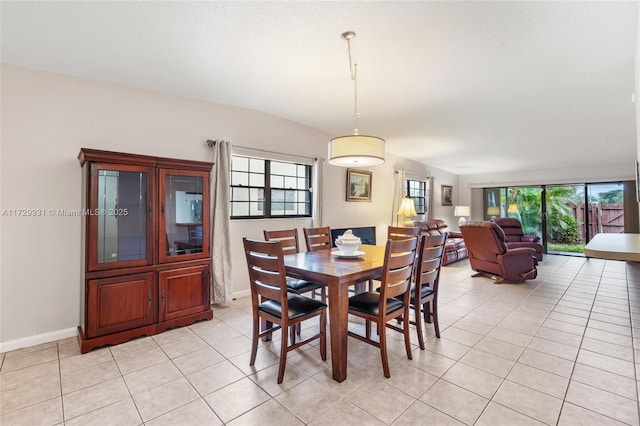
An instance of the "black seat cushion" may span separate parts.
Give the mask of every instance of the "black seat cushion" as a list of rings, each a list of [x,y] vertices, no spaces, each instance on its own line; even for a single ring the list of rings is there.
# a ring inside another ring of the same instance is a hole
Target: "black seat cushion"
[[[321,288],[325,285],[318,283],[313,283],[305,280],[287,277],[286,283],[287,289],[293,292],[298,293],[304,293]]]
[[[379,316],[379,308],[380,292],[364,292],[349,298],[349,309],[360,312],[376,316]],[[403,301],[392,298],[387,300],[387,314],[400,308],[403,306]]]
[[[420,298],[421,299],[427,296],[428,295],[433,293],[433,289],[425,285],[423,285],[421,289],[421,293]],[[414,302],[415,298],[415,286],[412,286],[410,294],[410,296],[412,303]]]
[[[328,307],[326,304],[316,300],[295,294],[289,292],[288,297],[288,319],[294,319]],[[259,305],[259,310],[279,318],[282,318],[282,307],[279,301],[271,300],[267,300]]]
[[[420,300],[428,295],[433,293],[433,289],[427,286],[423,286],[421,290],[421,295]],[[415,285],[412,285],[410,292],[410,298],[412,305],[415,301]],[[376,291],[380,293],[380,288],[377,288]],[[399,297],[398,300],[402,300]]]

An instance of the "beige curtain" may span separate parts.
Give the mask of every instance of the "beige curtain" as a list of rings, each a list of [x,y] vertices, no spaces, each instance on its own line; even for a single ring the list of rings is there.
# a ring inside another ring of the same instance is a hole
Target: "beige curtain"
[[[229,141],[217,140],[211,146],[214,165],[211,175],[210,195],[211,205],[211,245],[212,260],[211,283],[211,293],[213,303],[224,303],[232,300],[232,270],[230,243],[230,184],[231,156],[232,146]]]
[[[312,227],[319,227],[323,226],[322,219],[322,194],[323,172],[323,168],[324,158],[314,158],[313,175],[313,198]]]
[[[406,174],[404,171],[395,171],[394,180],[394,195],[391,215],[392,213],[391,223],[397,226],[401,226],[398,222],[398,211],[400,207],[402,200],[405,195],[405,189],[404,191]]]

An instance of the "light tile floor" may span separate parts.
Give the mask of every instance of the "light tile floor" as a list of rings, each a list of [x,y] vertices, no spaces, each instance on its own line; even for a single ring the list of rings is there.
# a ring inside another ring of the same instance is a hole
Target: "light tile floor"
[[[350,338],[348,379],[341,384],[331,380],[330,361],[322,362],[316,344],[290,353],[283,385],[276,385],[279,339],[260,346],[255,367],[248,367],[251,324],[248,297],[214,308],[215,319],[81,355],[75,337],[0,355],[0,424],[5,425],[301,425],[414,425],[427,423],[437,425],[639,425],[637,361],[640,356],[640,264],[548,255],[539,266],[539,277],[524,284],[495,284],[486,278],[472,278],[467,260],[442,268],[440,302],[442,339],[435,339],[432,326],[426,326],[427,351],[418,350],[413,329],[413,360],[407,360],[399,333],[390,332],[391,379],[383,378],[378,349]],[[318,324],[311,320],[302,333],[314,332]],[[349,326],[362,329],[362,324],[355,321]]]

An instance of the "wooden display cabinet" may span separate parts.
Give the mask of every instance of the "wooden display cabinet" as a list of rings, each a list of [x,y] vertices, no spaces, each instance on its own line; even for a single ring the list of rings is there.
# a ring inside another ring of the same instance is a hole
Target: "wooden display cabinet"
[[[200,320],[210,319],[214,316],[210,306],[210,280],[211,272],[210,245],[209,176],[213,163],[179,160],[82,148],[78,157],[83,168],[83,274],[82,303],[79,336],[82,354],[103,345],[120,343],[141,335],[152,335],[172,327],[188,325]]]

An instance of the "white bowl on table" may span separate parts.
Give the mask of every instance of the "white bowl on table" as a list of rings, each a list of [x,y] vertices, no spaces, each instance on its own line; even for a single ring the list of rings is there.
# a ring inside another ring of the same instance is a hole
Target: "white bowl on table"
[[[355,254],[362,243],[360,238],[354,235],[351,230],[347,230],[344,234],[338,237],[335,241],[336,246],[339,250],[339,255],[347,256]]]

